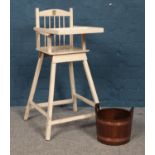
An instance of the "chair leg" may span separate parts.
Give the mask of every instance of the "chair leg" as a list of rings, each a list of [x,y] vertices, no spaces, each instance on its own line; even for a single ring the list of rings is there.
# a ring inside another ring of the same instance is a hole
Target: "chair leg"
[[[74,94],[76,93],[75,87],[75,83],[74,74],[73,62],[70,62],[69,65],[69,73],[70,81],[71,91],[73,102],[73,111],[77,111],[77,100]]]
[[[99,101],[96,91],[95,87],[91,74],[89,66],[87,60],[84,60],[83,63],[84,68],[88,82],[91,92],[93,99],[95,103],[99,103]]]
[[[30,93],[26,107],[24,116],[24,120],[27,120],[29,118],[30,106],[31,106],[30,103],[31,101],[32,103],[33,99],[36,89],[38,81],[38,80],[40,73],[43,61],[44,55],[42,52],[39,56],[35,72],[31,88]]]
[[[49,92],[48,103],[47,118],[46,130],[45,137],[46,140],[50,140],[51,136],[51,124],[52,118],[53,108],[54,92],[55,82],[56,68],[56,64],[51,62],[51,66],[50,77]]]

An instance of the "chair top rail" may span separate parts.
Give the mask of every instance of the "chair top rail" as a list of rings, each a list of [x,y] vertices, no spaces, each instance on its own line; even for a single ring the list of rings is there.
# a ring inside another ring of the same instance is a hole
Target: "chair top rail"
[[[59,9],[47,9],[49,10],[44,10],[39,12],[39,16],[71,16],[71,12],[69,11],[67,11]]]

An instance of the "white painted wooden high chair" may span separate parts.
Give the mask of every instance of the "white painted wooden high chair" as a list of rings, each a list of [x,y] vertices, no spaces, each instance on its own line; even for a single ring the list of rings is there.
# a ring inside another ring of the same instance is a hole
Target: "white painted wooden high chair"
[[[87,60],[86,53],[90,50],[86,49],[85,34],[88,33],[101,33],[105,30],[103,28],[93,27],[89,27],[73,26],[73,9],[71,8],[67,11],[58,9],[54,9],[39,11],[39,8],[36,8],[36,27],[33,28],[36,32],[36,48],[39,53],[38,60],[30,93],[25,111],[24,120],[27,120],[29,117],[29,113],[31,109],[35,109],[45,116],[47,120],[45,138],[46,140],[50,140],[51,134],[51,126],[67,122],[84,119],[89,118],[95,115],[94,113],[83,114],[81,115],[75,116],[54,120],[52,119],[53,111],[53,107],[57,105],[69,104],[73,104],[73,111],[77,111],[77,99],[79,99],[91,106],[94,107],[96,103],[99,103],[98,97],[96,91]],[[56,67],[57,63],[63,63],[66,62],[69,64],[69,73],[71,89],[71,98],[67,99],[54,101],[54,91],[55,83]],[[50,84],[49,82],[49,93],[48,102],[44,103],[35,103],[33,100],[36,89],[37,84],[43,61],[44,56],[51,56]],[[77,61],[82,61],[88,82],[92,96],[94,101],[92,101],[80,95],[76,91],[75,86],[74,73],[73,62]],[[74,46],[73,37],[74,34],[81,34],[81,46],[82,47],[78,48]],[[41,28],[41,18],[43,18],[43,25]],[[42,46],[42,35],[44,39]],[[67,19],[69,24],[67,27]],[[47,108],[47,112],[43,109]],[[65,38],[68,37],[68,39]]]

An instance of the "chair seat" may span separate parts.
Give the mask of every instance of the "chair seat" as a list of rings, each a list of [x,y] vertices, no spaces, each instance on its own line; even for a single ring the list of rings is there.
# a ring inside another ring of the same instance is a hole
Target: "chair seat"
[[[44,47],[37,48],[37,50],[46,54],[51,55],[58,55],[67,54],[80,53],[84,53],[90,51],[88,49],[82,50],[84,49],[70,46],[52,46],[52,49],[50,53],[48,50],[48,48],[43,46]]]

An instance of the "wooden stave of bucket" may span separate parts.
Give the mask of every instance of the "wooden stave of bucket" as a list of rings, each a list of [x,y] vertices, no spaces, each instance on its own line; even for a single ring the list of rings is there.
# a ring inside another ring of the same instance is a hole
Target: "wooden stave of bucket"
[[[99,141],[105,144],[110,145],[119,145],[124,144],[130,141],[131,133],[132,123],[134,107],[131,108],[130,111],[124,109],[114,108],[108,108],[100,110],[99,104],[96,104],[95,108],[96,114],[96,123],[97,137],[98,141]],[[102,121],[100,114],[107,110],[108,112],[108,110],[110,111],[114,110],[126,113],[127,114],[129,116],[124,119],[113,120],[103,119]]]

